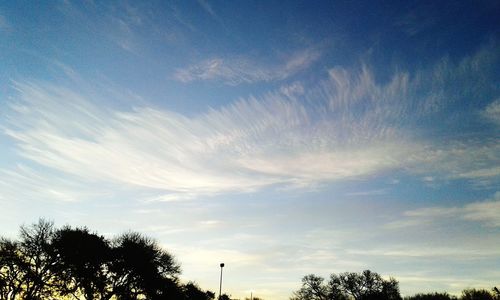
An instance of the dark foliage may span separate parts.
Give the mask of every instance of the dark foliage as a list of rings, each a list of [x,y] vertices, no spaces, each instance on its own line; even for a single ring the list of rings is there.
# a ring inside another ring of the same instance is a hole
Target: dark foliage
[[[183,286],[182,286],[184,298],[186,300],[210,300],[215,298],[215,294],[213,292],[209,291],[204,291],[199,288],[195,283],[191,282],[190,282]]]
[[[459,298],[462,300],[496,300],[497,298],[494,294],[489,292],[489,291],[482,289],[467,289],[463,291],[462,292],[462,296]]]
[[[39,222],[30,226],[22,226],[20,230],[20,241],[12,241],[5,239],[0,240],[0,278],[1,299],[31,299],[33,300],[50,298],[53,289],[53,285],[57,283],[57,279],[50,270],[53,263],[52,257],[49,255],[50,243],[54,233],[53,223],[41,219]]]
[[[219,296],[218,300],[231,300],[230,296],[227,295],[227,294],[223,294]]]
[[[108,242],[101,236],[91,233],[86,228],[76,229],[66,227],[56,231],[52,241],[51,254],[55,263],[51,269],[59,279],[60,283],[57,287],[59,292],[63,295],[74,294],[80,291],[86,299],[109,299],[111,292],[108,280],[109,274],[107,267],[111,260],[111,249]]]
[[[180,267],[171,255],[160,247],[156,242],[137,233],[125,233],[111,242],[102,236],[91,232],[86,228],[78,228],[64,227],[56,230],[51,222],[41,220],[32,226],[22,226],[19,241],[0,239],[0,300],[27,299],[31,300],[46,299],[89,299],[104,300],[110,299],[129,300],[145,299],[156,300],[168,299],[173,300],[210,300],[214,298],[213,292],[201,290],[194,282],[183,285],[179,282]]]
[[[322,277],[312,274],[303,277],[302,282],[302,286],[299,290],[294,292],[290,300],[348,300],[352,299],[357,300],[382,300],[401,299],[399,291],[398,282],[392,278],[385,280],[378,274],[368,270],[366,270],[361,273],[350,273],[332,274],[328,283]],[[464,289],[460,297],[453,296],[446,293],[421,293],[411,296],[404,297],[404,300],[500,300],[500,292],[495,286],[491,291],[480,289]]]
[[[171,254],[162,249],[156,242],[140,234],[132,232],[123,234],[112,241],[85,228],[72,228],[68,226],[55,230],[53,223],[42,219],[38,223],[28,226],[21,226],[19,240],[0,239],[0,300],[26,299],[31,300],[51,299],[134,300],[142,299],[151,300],[214,300],[215,293],[201,290],[194,282],[183,284],[179,282],[180,267]],[[400,300],[399,285],[395,279],[384,280],[378,273],[366,270],[361,273],[348,272],[339,274],[332,274],[327,282],[321,277],[311,274],[302,278],[302,287],[293,294],[292,300]],[[495,287],[490,291],[482,289],[465,289],[459,298],[445,293],[428,293],[405,297],[405,300],[500,300],[500,291]],[[219,297],[220,300],[230,300],[229,295],[224,294]]]
[[[403,299],[408,300],[455,300],[458,298],[454,296],[451,296],[447,293],[440,293],[434,292],[436,293],[420,293],[413,296],[406,297]]]
[[[292,300],[346,300],[352,298],[356,300],[376,300],[380,299],[393,300],[401,299],[398,283],[395,279],[385,280],[378,274],[368,270],[366,270],[361,273],[352,273],[332,274],[329,281],[325,283],[323,278],[312,274],[305,276],[302,280],[302,288],[294,293]]]
[[[447,293],[435,293],[417,294],[413,296],[405,297],[404,300],[496,300],[500,299],[499,295],[495,293],[495,289],[492,290],[492,292],[482,289],[464,289],[460,297],[452,296]]]
[[[177,276],[180,272],[180,268],[174,260],[172,256],[160,248],[155,242],[136,233],[128,233],[119,237],[115,242],[112,251],[113,255],[113,259],[110,264],[110,269],[112,273],[112,280],[114,284],[116,293],[119,299],[136,299],[141,296],[145,296],[149,299],[160,299],[169,295],[175,298],[181,298],[179,289],[177,285]]]
[[[492,290],[492,292],[498,300],[499,298],[500,300],[500,290],[496,287],[495,286]]]
[[[0,299],[13,299],[21,295],[22,291],[21,286],[21,282],[22,278],[21,275],[23,263],[18,255],[19,251],[19,244],[15,242],[5,239],[0,239],[0,264],[1,268],[0,277]]]

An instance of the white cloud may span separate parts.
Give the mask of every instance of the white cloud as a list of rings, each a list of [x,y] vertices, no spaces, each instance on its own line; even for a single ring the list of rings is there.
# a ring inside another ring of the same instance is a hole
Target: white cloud
[[[373,256],[382,257],[384,256],[396,258],[400,257],[419,258],[434,258],[438,259],[443,258],[461,260],[474,260],[486,258],[497,257],[500,255],[500,250],[494,249],[487,249],[483,248],[479,249],[472,247],[469,248],[465,247],[460,248],[454,247],[426,247],[424,248],[413,245],[409,246],[395,246],[388,248],[380,248],[364,250],[363,249],[347,250],[348,253],[356,255],[367,256]]]
[[[500,98],[492,102],[487,106],[483,112],[483,114],[486,118],[499,125],[500,125]]]
[[[419,226],[432,225],[434,222],[441,221],[461,219],[462,220],[480,222],[486,226],[495,227],[500,227],[500,198],[500,192],[496,192],[493,198],[485,201],[477,202],[473,202],[460,207],[441,207],[437,206],[433,207],[426,207],[404,212],[405,218],[397,221],[386,224],[385,228],[398,229],[413,226]]]
[[[189,117],[170,111],[143,106],[119,111],[94,104],[108,99],[93,99],[83,93],[39,82],[15,82],[17,93],[5,118],[4,132],[16,142],[20,155],[51,170],[85,180],[151,191],[144,199],[169,201],[230,192],[251,192],[271,185],[310,187],[330,181],[362,177],[392,170],[401,170],[424,177],[453,179],[460,178],[484,182],[495,182],[499,178],[500,142],[494,139],[437,141],[415,136],[410,133],[419,118],[449,105],[445,96],[436,103],[436,98],[416,98],[415,89],[422,88],[422,74],[411,78],[408,73],[396,73],[388,83],[378,84],[369,68],[365,66],[358,70],[335,68],[329,72],[329,77],[309,89],[298,82],[257,98],[251,97],[205,113]],[[437,78],[446,84],[446,73],[454,73],[452,65],[451,72],[438,72]],[[299,63],[289,62],[285,69],[295,69],[302,59],[297,59]],[[469,63],[480,66],[478,59],[468,59]],[[461,61],[459,69],[467,69]]]
[[[500,192],[496,192],[494,200],[489,201],[472,203],[465,206],[463,210],[463,218],[467,220],[482,222],[489,226],[500,227]]]
[[[286,79],[287,78],[307,68],[320,57],[319,51],[314,49],[308,49],[298,52],[292,55],[282,63],[269,66],[259,64],[254,61],[243,58],[214,58],[205,60],[199,63],[186,68],[178,69],[174,74],[174,78],[179,81],[186,83],[198,80],[217,80],[229,85],[236,85],[244,83],[250,83],[263,81],[266,82]]]
[[[110,194],[104,190],[99,191],[88,189],[86,184],[81,182],[80,178],[61,176],[49,176],[24,165],[19,165],[14,168],[9,170],[8,169],[0,170],[0,188],[3,192],[0,192],[0,202],[8,202],[14,199],[23,200],[47,200],[47,199],[66,202],[71,202],[81,200],[87,200],[95,198],[106,198]]]
[[[453,141],[437,147],[429,147],[426,151],[422,153],[424,156],[420,157],[422,164],[415,167],[414,172],[425,174],[440,174],[450,179],[466,179],[471,180],[477,185],[488,185],[497,180],[500,175],[500,167],[498,167],[500,160],[500,140],[494,139],[484,139],[480,141],[473,139],[462,141]],[[426,176],[427,180],[431,178],[433,183],[437,180],[432,176]]]
[[[5,16],[4,16],[0,14],[0,30],[6,30],[10,29],[10,25]]]
[[[352,192],[346,193],[346,196],[355,196],[355,197],[359,196],[366,197],[364,196],[370,197],[368,196],[382,195],[387,194],[388,190],[386,189],[376,189],[374,190],[360,191],[356,192]]]
[[[400,282],[400,286],[404,286],[407,293],[402,295],[413,295],[419,293],[433,293],[437,291],[441,292],[445,291],[452,295],[460,296],[464,288],[472,288],[490,290],[493,281],[489,278],[495,278],[495,274],[488,274],[489,277],[484,276],[472,278],[469,276],[450,276],[450,274],[442,275],[437,275],[430,272],[421,272],[421,274],[414,274],[416,272],[408,273],[397,274],[397,278]],[[452,274],[456,272],[451,272]]]
[[[371,130],[367,124],[350,128],[349,148],[339,146],[346,141],[341,122],[320,117],[319,123],[311,117],[316,111],[311,111],[294,99],[279,92],[269,94],[262,100],[253,99],[239,101],[232,105],[190,118],[175,113],[143,107],[127,112],[108,111],[100,109],[84,97],[66,89],[34,83],[17,83],[20,101],[13,105],[5,133],[17,141],[21,155],[43,166],[83,179],[163,191],[169,200],[231,191],[250,191],[273,184],[283,184],[304,186],[327,180],[346,178],[370,174],[382,169],[397,167],[407,152],[418,147],[402,139],[394,140],[395,133],[391,130]]]
[[[83,30],[87,30],[91,35],[100,35],[112,42],[122,49],[136,55],[141,55],[141,34],[138,32],[144,27],[150,28],[149,32],[154,35],[158,32],[151,22],[152,11],[144,10],[130,3],[104,3],[89,1],[76,5],[70,1],[61,1],[57,7],[62,14],[68,19],[68,24],[75,23]],[[95,18],[102,15],[102,19]],[[101,29],[106,27],[106,31]]]
[[[205,0],[198,0],[199,5],[210,15],[215,19],[219,20],[219,18],[210,4]]]

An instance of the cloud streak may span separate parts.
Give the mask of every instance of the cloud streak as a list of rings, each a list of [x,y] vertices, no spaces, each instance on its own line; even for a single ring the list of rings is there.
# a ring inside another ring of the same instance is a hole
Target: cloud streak
[[[425,74],[396,73],[391,80],[384,84],[378,83],[367,66],[359,70],[333,68],[326,79],[311,88],[295,83],[257,98],[251,97],[205,113],[189,117],[170,111],[143,106],[121,111],[99,107],[88,95],[57,86],[27,81],[14,83],[17,95],[3,125],[4,133],[16,142],[20,155],[48,169],[85,180],[150,190],[151,199],[168,201],[229,192],[250,192],[274,185],[301,187],[312,187],[330,181],[358,178],[392,170],[403,170],[409,173],[440,178],[476,180],[485,184],[497,181],[500,171],[497,166],[500,161],[500,142],[494,139],[479,143],[472,140],[450,140],[445,143],[409,134],[409,129],[424,118],[457,103],[443,95],[441,100],[424,96],[418,97],[418,91],[427,87],[421,82]],[[457,76],[449,77],[442,74],[454,74],[453,65],[448,70],[437,74],[433,69],[427,77],[436,76],[445,84]],[[480,57],[475,59],[467,59],[456,68],[470,68],[481,63]],[[303,64],[289,63],[291,69]],[[4,176],[3,182],[9,182],[8,176]]]
[[[444,221],[458,218],[467,221],[472,221],[481,223],[486,226],[493,227],[500,227],[500,217],[498,213],[500,209],[500,192],[496,192],[492,199],[486,201],[474,202],[465,205],[461,207],[442,207],[438,206],[421,208],[404,212],[405,218],[401,220],[387,224],[386,227],[394,229],[412,226],[421,226],[426,224],[428,225],[438,221]]]
[[[500,99],[497,99],[491,103],[487,106],[483,112],[483,114],[486,118],[500,126]]]
[[[197,64],[192,65],[186,68],[177,69],[173,76],[177,80],[184,83],[196,81],[219,81],[229,85],[250,84],[248,83],[279,81],[290,77],[307,68],[320,58],[320,51],[311,48],[297,52],[281,63],[270,66],[261,65],[251,60],[244,58],[225,58],[217,57],[205,60]]]
[[[6,18],[6,17],[1,14],[0,15],[0,30],[2,31],[10,29],[10,25]]]

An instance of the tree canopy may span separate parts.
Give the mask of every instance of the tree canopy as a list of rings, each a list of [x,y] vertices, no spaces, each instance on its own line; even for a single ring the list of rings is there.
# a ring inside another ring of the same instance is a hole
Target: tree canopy
[[[193,281],[183,285],[179,280],[180,267],[172,255],[162,248],[153,240],[135,232],[129,232],[110,240],[85,228],[73,228],[68,226],[58,229],[50,222],[41,219],[39,222],[30,226],[21,226],[19,240],[0,239],[0,300],[27,299],[31,300],[46,299],[127,300],[144,299],[158,300],[162,299],[183,300],[207,300],[214,299],[214,293],[201,290]]]
[[[358,273],[349,272],[338,274],[331,274],[329,281],[325,282],[324,278],[312,274],[305,276],[302,280],[302,287],[292,295],[292,300],[345,300],[349,299],[362,300],[374,300],[383,299],[392,300],[401,299],[398,283],[395,279],[384,280],[379,274],[368,270]]]
[[[307,275],[302,278],[302,284],[301,288],[293,293],[291,300],[380,300],[391,300],[402,299],[399,290],[398,282],[394,278],[384,279],[378,274],[369,270],[366,270],[360,273],[347,272],[339,274],[332,274],[327,282],[323,277],[312,274]],[[500,291],[495,287],[490,291],[483,289],[464,289],[460,297],[452,296],[445,292],[441,293],[436,292],[432,293],[421,293],[411,296],[406,296],[403,300],[500,300]]]
[[[37,223],[27,226],[21,226],[18,239],[14,240],[0,237],[0,300],[14,300],[18,299],[35,300],[49,299],[122,300],[211,300],[215,299],[215,293],[203,290],[194,282],[183,283],[178,279],[181,272],[180,266],[172,255],[164,249],[154,240],[136,232],[128,232],[111,239],[105,237],[84,227],[65,226],[61,228],[55,228],[52,222],[41,219]],[[328,279],[312,274],[303,277],[301,288],[293,293],[292,300],[401,300],[398,281],[393,278],[385,279],[376,272],[366,270],[359,273],[350,272],[331,274]],[[495,287],[490,291],[483,289],[465,289],[459,297],[452,296],[447,293],[422,293],[405,297],[404,300],[500,300],[500,291]],[[221,294],[219,300],[230,300],[229,295]]]
[[[498,288],[494,287],[491,292],[487,290],[483,289],[467,289],[463,290],[460,297],[452,296],[445,292],[441,293],[436,292],[432,293],[421,293],[411,296],[405,297],[404,300],[496,300],[500,299],[500,293],[498,293]]]

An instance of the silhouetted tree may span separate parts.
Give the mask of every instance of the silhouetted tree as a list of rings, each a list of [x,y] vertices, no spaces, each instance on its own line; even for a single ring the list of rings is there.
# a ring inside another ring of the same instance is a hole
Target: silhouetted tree
[[[497,299],[500,299],[500,291],[497,287],[493,287],[492,291]]]
[[[407,300],[458,300],[456,299],[465,300],[495,300],[498,298],[494,294],[494,288],[493,293],[483,289],[464,289],[462,293],[461,297],[457,298],[458,297],[450,295],[447,293],[420,293],[412,296],[408,296],[403,299]]]
[[[19,243],[3,238],[0,241],[0,299],[5,300],[15,299],[22,291],[22,287],[21,283],[24,275],[24,269],[20,266],[24,264],[19,255]]]
[[[343,273],[338,275],[332,274],[328,283],[324,285],[324,278],[314,275],[307,275],[302,280],[302,288],[294,293],[291,300],[343,300],[351,297],[357,300],[376,300],[380,299],[393,300],[401,299],[398,283],[395,279],[385,280],[377,273],[366,270],[361,273]]]
[[[69,299],[104,300],[113,299],[122,300],[126,299],[165,300],[214,300],[214,293],[201,290],[195,283],[180,284],[178,278],[180,268],[171,255],[160,247],[156,242],[137,233],[127,233],[120,236],[112,242],[86,228],[72,228],[68,226],[55,230],[52,223],[41,219],[38,223],[28,226],[21,226],[19,241],[0,238],[0,300],[14,300]]]
[[[334,299],[338,298],[329,298],[329,286],[326,286],[322,283],[324,282],[324,278],[317,276],[313,274],[309,274],[302,278],[302,287],[297,291],[293,292],[292,300],[319,300]]]
[[[1,268],[2,278],[2,297],[5,296],[5,299],[17,299],[17,298],[34,300],[37,299],[48,299],[52,291],[52,285],[56,282],[57,278],[51,273],[50,268],[53,262],[48,254],[48,250],[50,246],[50,240],[54,231],[52,222],[41,219],[38,222],[30,226],[20,226],[20,242],[13,242],[3,239],[2,242],[2,263]]]
[[[189,282],[183,286],[182,287],[184,298],[186,300],[210,300],[214,299],[215,295],[213,292],[201,290],[196,284],[192,282]]]
[[[495,300],[495,296],[493,294],[486,290],[482,289],[466,289],[462,291],[462,294],[460,298],[462,300]]]
[[[159,247],[154,241],[143,236],[137,233],[126,233],[121,236],[114,242],[114,246],[112,252],[113,258],[110,265],[110,269],[115,293],[118,299],[137,299],[141,298],[154,299],[158,299],[161,297],[168,297],[174,299],[182,297],[177,284],[180,268],[171,255]]]
[[[339,289],[345,294],[352,296],[355,300],[372,300],[379,299],[394,300],[401,299],[398,283],[395,279],[384,280],[379,274],[368,270],[366,270],[361,273],[346,272],[339,275],[332,274],[330,281],[337,283],[339,285]]]
[[[227,295],[227,294],[223,294],[219,296],[218,300],[231,300],[230,296]]]
[[[60,283],[57,287],[61,295],[75,294],[82,295],[86,300],[97,299],[109,299],[112,294],[112,290],[109,281],[108,265],[111,258],[111,249],[106,239],[102,236],[92,233],[86,228],[77,228],[65,227],[56,231],[52,240],[51,251],[54,263],[51,270],[60,278]]]

